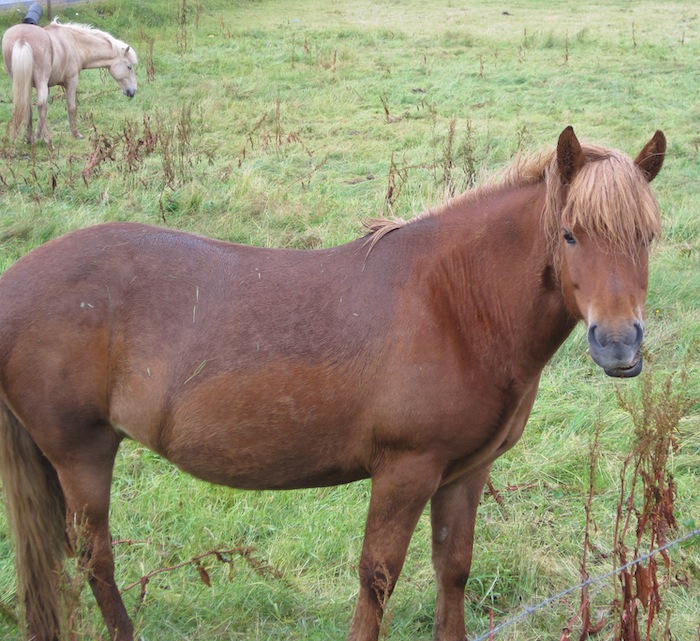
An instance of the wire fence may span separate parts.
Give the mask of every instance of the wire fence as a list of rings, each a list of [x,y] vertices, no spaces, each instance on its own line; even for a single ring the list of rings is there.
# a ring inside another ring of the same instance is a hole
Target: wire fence
[[[549,606],[553,603],[581,589],[604,581],[632,567],[649,559],[653,556],[700,535],[700,527],[653,550],[644,554],[620,567],[600,576],[588,579],[580,583],[546,599],[536,605],[524,608],[515,616],[493,627],[485,633],[473,639],[473,641],[490,641],[496,634],[501,632],[513,624],[526,618],[536,612]]]

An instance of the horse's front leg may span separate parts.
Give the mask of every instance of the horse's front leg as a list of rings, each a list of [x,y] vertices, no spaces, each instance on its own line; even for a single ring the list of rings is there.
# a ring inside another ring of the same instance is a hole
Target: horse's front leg
[[[66,100],[70,132],[76,139],[81,139],[84,137],[78,132],[76,123],[77,117],[77,95],[78,75],[66,82],[65,86],[66,94]]]
[[[490,467],[488,466],[475,475],[454,481],[438,490],[433,497],[431,503],[431,513],[433,560],[437,582],[437,597],[434,630],[434,641],[465,641],[464,606],[465,587],[471,566],[475,524],[477,510]]]
[[[380,473],[373,477],[371,497],[359,570],[360,580],[360,589],[347,641],[377,641],[383,614],[402,567],[409,542],[422,511],[439,484],[441,471],[427,455],[405,454],[401,458],[384,464]]]

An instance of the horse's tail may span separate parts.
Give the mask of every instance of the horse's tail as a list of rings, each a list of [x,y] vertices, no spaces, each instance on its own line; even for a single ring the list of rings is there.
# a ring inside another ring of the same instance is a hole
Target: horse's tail
[[[4,403],[0,400],[0,473],[3,484],[9,525],[15,542],[19,601],[29,628],[29,637],[44,640],[58,639],[60,632],[60,613],[59,578],[66,547],[64,498],[55,469],[42,454],[27,431]]]
[[[22,130],[27,130],[31,116],[32,94],[33,52],[28,43],[18,42],[13,46],[11,60],[13,95],[13,111],[10,123],[10,136],[14,141]]]

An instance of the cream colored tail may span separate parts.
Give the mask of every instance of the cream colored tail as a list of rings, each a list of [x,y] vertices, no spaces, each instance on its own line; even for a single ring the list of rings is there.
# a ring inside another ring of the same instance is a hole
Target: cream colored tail
[[[13,47],[11,61],[13,93],[13,111],[10,123],[9,135],[13,141],[23,130],[27,130],[30,122],[32,103],[33,51],[27,43],[17,42]]]

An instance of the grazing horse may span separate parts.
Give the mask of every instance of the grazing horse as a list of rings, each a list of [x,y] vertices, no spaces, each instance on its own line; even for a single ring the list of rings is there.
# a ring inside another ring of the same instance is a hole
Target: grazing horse
[[[57,581],[67,539],[79,555],[112,639],[132,641],[134,631],[116,585],[108,516],[113,463],[122,438],[135,439],[200,479],[243,489],[284,489],[334,485],[371,477],[371,495],[359,568],[360,586],[348,640],[377,641],[383,609],[399,575],[413,530],[427,503],[431,502],[432,554],[437,583],[434,638],[440,641],[464,640],[464,587],[469,573],[477,506],[492,462],[519,439],[532,408],[543,368],[580,319],[587,324],[591,358],[610,376],[629,377],[640,373],[649,243],[659,229],[659,211],[648,184],[661,168],[667,142],[658,131],[636,158],[579,141],[568,126],[552,152],[515,163],[504,179],[460,196],[406,223],[377,223],[368,236],[334,248],[306,251],[249,247],[136,223],[109,223],[69,233],[30,252],[0,277],[0,466],[16,548],[19,588],[29,639],[55,641],[60,633]]]
[[[76,115],[77,111],[76,94],[80,70],[92,68],[107,68],[125,95],[132,98],[138,89],[133,65],[137,63],[136,53],[130,46],[118,40],[109,34],[87,25],[67,23],[61,25],[55,20],[44,28],[29,24],[19,24],[7,29],[1,41],[6,70],[12,79],[13,91],[13,112],[10,123],[10,136],[14,140],[25,127],[27,142],[33,143],[31,97],[32,87],[36,87],[38,119],[36,138],[42,138],[50,147],[51,139],[46,120],[48,104],[49,87],[60,84],[65,90],[70,132],[76,138],[82,138],[76,128]]]

